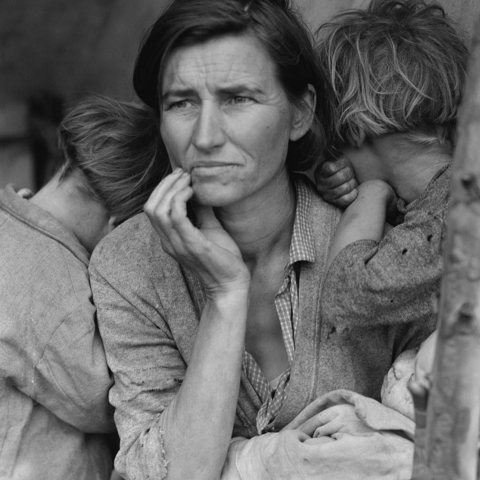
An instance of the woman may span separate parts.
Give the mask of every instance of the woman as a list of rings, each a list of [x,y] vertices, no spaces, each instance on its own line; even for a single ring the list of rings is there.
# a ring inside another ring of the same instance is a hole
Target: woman
[[[29,199],[22,198],[11,185],[0,191],[0,365],[0,479],[109,480],[113,468],[108,433],[115,432],[112,409],[108,402],[108,392],[112,382],[98,330],[87,269],[90,255],[97,242],[116,226],[142,209],[143,205],[162,174],[158,160],[158,135],[152,110],[137,105],[94,98],[80,103],[70,110],[59,128],[59,145],[63,156],[59,171],[42,189]]]
[[[137,216],[99,245],[91,264],[92,286],[99,311],[99,326],[115,381],[111,395],[122,444],[115,466],[127,479],[164,478],[175,479],[215,479],[221,476],[232,435],[249,437],[282,429],[319,394],[338,388],[350,388],[366,395],[378,397],[383,376],[390,367],[396,328],[379,327],[360,336],[360,346],[355,335],[333,336],[317,312],[328,249],[340,213],[315,195],[304,178],[292,172],[307,170],[323,151],[330,114],[326,88],[306,30],[284,1],[192,0],[174,2],[154,25],[139,54],[133,81],[139,97],[158,111],[162,140],[174,171],[155,190],[145,208],[147,216]],[[417,332],[419,341],[426,336],[420,324]]]

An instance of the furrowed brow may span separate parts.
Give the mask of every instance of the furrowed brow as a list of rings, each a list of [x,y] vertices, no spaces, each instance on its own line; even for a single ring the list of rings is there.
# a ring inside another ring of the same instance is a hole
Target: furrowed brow
[[[239,85],[234,85],[226,87],[219,88],[218,92],[223,95],[238,95],[243,93],[260,94],[264,93],[262,89],[255,86],[248,85],[244,84],[237,84]]]
[[[195,90],[186,88],[185,89],[179,88],[176,88],[165,91],[162,96],[162,100],[165,100],[166,98],[173,97],[189,97],[195,95]]]

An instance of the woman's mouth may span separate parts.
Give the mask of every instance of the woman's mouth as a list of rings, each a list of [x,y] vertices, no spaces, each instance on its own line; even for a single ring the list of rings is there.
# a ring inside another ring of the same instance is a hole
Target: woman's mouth
[[[230,172],[233,169],[239,165],[233,164],[222,164],[216,163],[214,164],[202,164],[196,165],[191,168],[190,172],[192,176],[215,176]]]

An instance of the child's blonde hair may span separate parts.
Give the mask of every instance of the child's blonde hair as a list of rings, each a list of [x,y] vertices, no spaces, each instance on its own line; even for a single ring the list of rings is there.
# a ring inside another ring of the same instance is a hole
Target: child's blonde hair
[[[376,0],[365,10],[349,10],[336,16],[331,22],[320,27],[318,31],[318,53],[335,92],[334,144],[339,145],[345,142],[358,147],[369,138],[392,132],[408,132],[413,141],[427,148],[440,148],[444,153],[452,154],[458,107],[465,78],[468,52],[464,42],[441,6],[418,0]]]

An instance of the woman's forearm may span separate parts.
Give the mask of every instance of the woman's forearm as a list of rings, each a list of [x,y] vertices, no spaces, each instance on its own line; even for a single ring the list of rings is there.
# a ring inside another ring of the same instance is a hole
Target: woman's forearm
[[[179,392],[163,414],[164,441],[168,466],[168,478],[173,480],[190,478],[211,480],[219,478],[225,461],[232,432],[238,398],[248,304],[248,291],[238,290],[208,301],[203,311],[194,346],[185,377]]]

